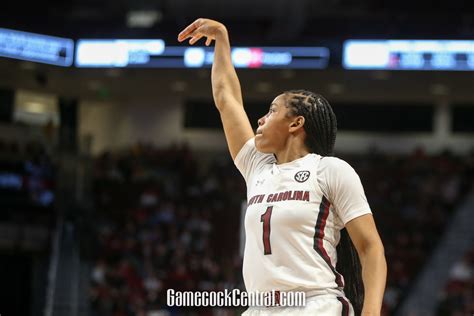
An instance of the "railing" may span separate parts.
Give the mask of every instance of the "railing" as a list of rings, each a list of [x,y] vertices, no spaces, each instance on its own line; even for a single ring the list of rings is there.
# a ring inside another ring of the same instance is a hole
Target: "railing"
[[[90,174],[88,174],[88,159],[74,154],[65,153],[60,156],[60,169],[58,173],[58,181],[57,203],[60,215],[52,241],[52,248],[49,269],[44,316],[75,316],[87,314],[88,305],[87,296],[89,271],[87,263],[82,263],[80,255],[80,235],[76,220],[84,214],[79,214],[90,202],[89,195],[90,185],[88,185]]]
[[[425,266],[420,276],[416,281],[409,295],[399,310],[397,314],[401,316],[408,315],[421,315],[425,316],[434,315],[438,300],[438,294],[449,278],[449,271],[453,264],[461,258],[474,242],[474,231],[472,228],[474,225],[474,216],[471,214],[474,209],[474,191],[471,191],[464,202],[456,211],[439,245],[434,251],[432,256]]]
[[[60,245],[62,237],[63,223],[62,216],[58,220],[55,232],[52,236],[52,248],[49,267],[48,276],[46,295],[46,299],[44,311],[44,316],[52,316],[53,314],[54,296],[55,298],[56,280],[57,276],[59,259],[60,255]]]

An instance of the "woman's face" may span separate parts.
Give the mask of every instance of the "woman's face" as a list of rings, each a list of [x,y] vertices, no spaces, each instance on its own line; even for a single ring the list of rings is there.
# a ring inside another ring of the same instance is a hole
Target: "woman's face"
[[[275,153],[285,148],[287,139],[290,133],[289,131],[291,120],[287,114],[289,109],[286,107],[287,95],[281,94],[274,99],[270,106],[269,112],[264,116],[258,120],[258,126],[255,140],[255,144],[258,151],[266,153]]]

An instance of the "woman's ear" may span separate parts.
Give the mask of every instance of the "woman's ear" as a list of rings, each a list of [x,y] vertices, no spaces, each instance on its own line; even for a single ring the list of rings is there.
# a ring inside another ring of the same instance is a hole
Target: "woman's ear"
[[[305,118],[302,116],[298,116],[294,118],[290,124],[290,132],[295,132],[303,127],[305,122]]]

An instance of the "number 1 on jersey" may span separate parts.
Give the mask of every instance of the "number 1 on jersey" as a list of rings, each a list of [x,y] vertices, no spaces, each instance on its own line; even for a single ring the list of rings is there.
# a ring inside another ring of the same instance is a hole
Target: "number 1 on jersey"
[[[272,213],[273,206],[269,206],[264,214],[261,215],[261,222],[263,222],[263,237],[264,251],[264,255],[268,255],[271,254],[270,235],[270,230],[271,232],[270,225],[270,221]]]

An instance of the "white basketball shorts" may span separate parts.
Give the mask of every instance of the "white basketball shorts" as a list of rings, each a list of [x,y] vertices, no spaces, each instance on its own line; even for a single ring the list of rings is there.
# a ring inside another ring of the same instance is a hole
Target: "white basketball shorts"
[[[282,306],[270,307],[255,307],[257,306],[250,307],[241,315],[245,316],[256,316],[293,315],[334,316],[354,316],[354,311],[352,306],[348,299],[344,297],[340,297],[332,295],[320,295],[307,298],[305,306],[291,307]]]

